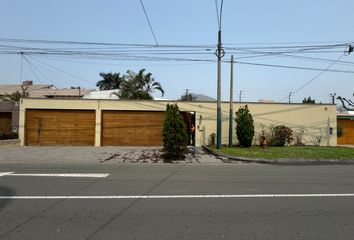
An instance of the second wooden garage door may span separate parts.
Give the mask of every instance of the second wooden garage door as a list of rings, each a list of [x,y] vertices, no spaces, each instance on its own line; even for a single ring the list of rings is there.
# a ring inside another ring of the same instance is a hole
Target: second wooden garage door
[[[163,146],[162,132],[164,117],[164,112],[144,111],[102,111],[102,145],[105,146]]]

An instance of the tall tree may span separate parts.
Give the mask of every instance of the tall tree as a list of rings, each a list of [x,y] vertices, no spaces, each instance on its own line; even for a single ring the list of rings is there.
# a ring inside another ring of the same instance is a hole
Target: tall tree
[[[115,73],[109,72],[111,73],[104,73],[102,72],[99,74],[103,79],[97,82],[96,85],[99,89],[100,90],[107,90],[120,89],[121,85],[124,81],[124,76],[120,76],[120,73]]]
[[[315,104],[315,99],[311,99],[310,95],[308,98],[304,98],[302,102],[302,103],[307,104]]]
[[[125,80],[122,84],[121,88],[117,95],[118,95],[120,99],[130,99],[143,100],[141,99],[152,100],[153,98],[152,93],[156,90],[160,92],[162,97],[164,95],[164,91],[160,83],[158,82],[152,77],[152,73],[145,74],[145,69],[141,69],[138,73],[131,71],[127,71],[127,75],[125,76]]]
[[[354,111],[354,101],[353,101],[349,99],[343,98],[345,97],[338,96],[337,99],[341,101],[342,105],[342,108],[348,111]]]

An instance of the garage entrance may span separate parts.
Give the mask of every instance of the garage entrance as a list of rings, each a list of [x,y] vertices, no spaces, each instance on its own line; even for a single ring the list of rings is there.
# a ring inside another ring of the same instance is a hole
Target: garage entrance
[[[104,110],[102,113],[102,146],[162,146],[163,144],[162,132],[164,119],[164,112],[158,111],[118,111]]]
[[[163,146],[163,141],[162,132],[164,121],[164,112],[158,111],[124,111],[104,110],[102,113],[102,138],[101,140],[102,146]],[[195,127],[195,112],[181,112],[185,123],[188,137],[188,145],[194,145],[191,129],[193,123]]]
[[[182,112],[181,113],[183,117],[184,122],[185,122],[188,139],[188,141],[187,145],[195,146],[195,133],[197,130],[197,128],[195,124],[195,112],[184,112],[186,111]],[[194,130],[191,129],[194,128]]]
[[[4,133],[6,134],[11,133],[11,129],[12,113],[10,112],[0,112],[0,133]]]
[[[49,146],[53,145],[60,146],[58,145],[67,146],[94,146],[95,132],[95,111],[91,110],[50,110],[26,109],[25,134],[25,144],[29,146]]]
[[[338,119],[337,122],[337,126],[338,126],[342,127],[343,131],[343,135],[342,136],[337,138],[337,144],[344,145],[354,145],[354,119]]]

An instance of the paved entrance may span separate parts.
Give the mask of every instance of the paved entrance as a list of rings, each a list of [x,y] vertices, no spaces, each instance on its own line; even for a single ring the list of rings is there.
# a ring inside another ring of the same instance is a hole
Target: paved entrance
[[[1,147],[0,161],[29,164],[38,162],[41,163],[66,163],[77,162],[110,164],[119,163],[163,163],[163,152],[161,147],[66,147],[62,146],[30,147],[8,146]],[[205,152],[201,148],[189,147],[184,161],[178,161],[178,163],[217,164],[222,162],[221,160]]]

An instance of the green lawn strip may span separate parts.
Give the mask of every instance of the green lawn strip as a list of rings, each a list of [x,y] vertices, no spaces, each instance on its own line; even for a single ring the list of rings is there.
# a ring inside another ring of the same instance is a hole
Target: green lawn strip
[[[265,149],[255,146],[249,148],[233,147],[232,148],[224,147],[217,151],[225,154],[238,157],[253,158],[263,158],[267,159],[276,158],[293,158],[316,159],[354,159],[354,148],[330,147],[322,147],[304,146],[298,147],[294,146],[284,147],[268,147]]]

